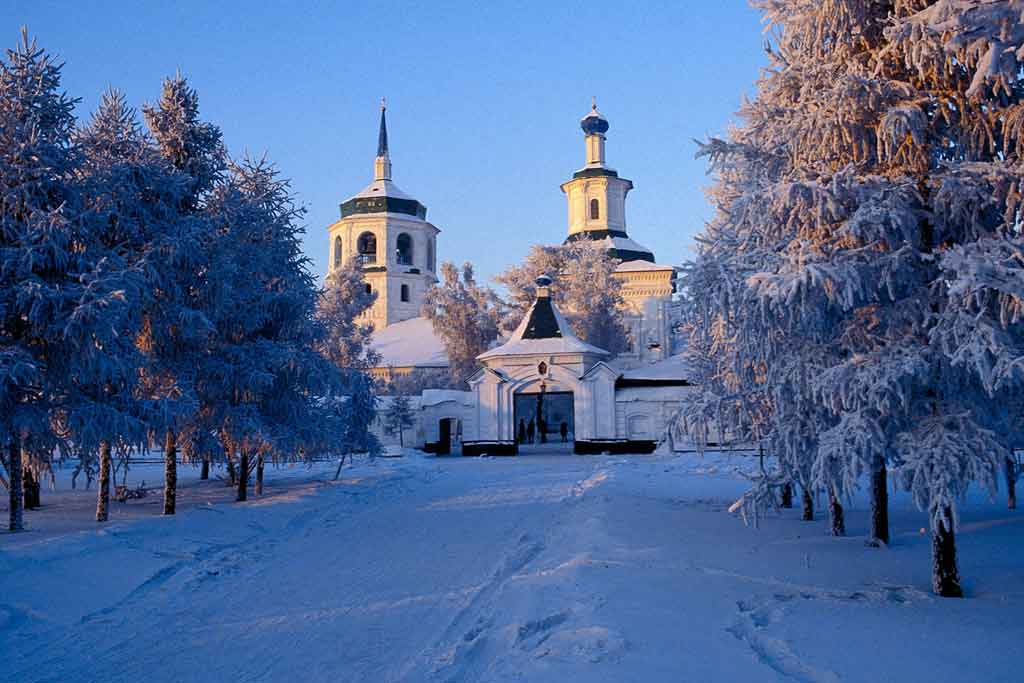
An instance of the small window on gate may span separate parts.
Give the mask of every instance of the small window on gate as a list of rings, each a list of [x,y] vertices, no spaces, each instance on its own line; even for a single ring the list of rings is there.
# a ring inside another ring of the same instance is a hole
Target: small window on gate
[[[410,299],[409,286],[406,284],[402,284],[400,291],[400,297],[402,302],[408,302]]]

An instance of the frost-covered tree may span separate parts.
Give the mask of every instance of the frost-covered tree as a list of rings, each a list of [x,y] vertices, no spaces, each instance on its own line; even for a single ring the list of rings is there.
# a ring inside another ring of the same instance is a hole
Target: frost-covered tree
[[[285,461],[340,451],[345,434],[344,410],[337,409],[345,388],[340,370],[318,352],[325,333],[316,316],[317,290],[301,248],[302,229],[298,222],[304,211],[295,205],[287,183],[266,161],[247,161],[232,165],[229,177],[215,187],[204,208],[214,232],[213,247],[218,256],[209,265],[202,309],[214,327],[207,354],[201,360],[194,383],[205,411],[202,424],[214,426],[238,472],[238,500],[246,500],[250,472],[264,457]]]
[[[381,357],[370,346],[374,325],[360,316],[371,308],[377,297],[377,292],[367,292],[363,269],[357,258],[353,257],[347,263],[328,274],[316,314],[326,329],[326,335],[321,352],[340,368],[364,369],[376,366]]]
[[[393,397],[384,415],[383,429],[390,436],[398,435],[400,446],[404,448],[404,431],[414,425],[415,421],[409,397],[403,394],[399,394]]]
[[[0,63],[0,443],[3,447],[10,499],[9,530],[23,529],[22,488],[26,455],[47,463],[56,443],[51,427],[52,409],[62,390],[50,359],[65,318],[72,309],[79,288],[75,281],[77,228],[66,210],[74,201],[71,177],[75,161],[71,140],[74,101],[60,90],[60,66],[22,32],[22,40]]]
[[[535,245],[521,265],[511,267],[496,277],[495,281],[504,286],[508,293],[508,314],[502,322],[506,330],[515,329],[535,299],[536,278],[543,274],[556,279],[560,285],[552,291],[556,302],[572,327],[575,334],[585,341],[616,354],[626,350],[628,343],[628,334],[623,322],[621,282],[614,274],[619,261],[611,257],[606,249],[592,239],[580,239],[564,245],[554,246]]]
[[[445,262],[441,267],[442,282],[427,291],[422,313],[432,322],[434,330],[443,341],[449,360],[450,387],[460,387],[477,369],[476,357],[488,349],[490,345],[498,336],[501,313],[500,301],[491,289],[476,283],[472,265],[466,261],[460,272],[453,263]]]
[[[71,390],[61,420],[86,466],[91,467],[95,455],[99,455],[98,521],[105,521],[109,510],[111,449],[124,453],[145,446],[147,432],[159,418],[161,412],[147,394],[142,376],[143,354],[138,341],[143,335],[144,315],[153,294],[162,284],[153,274],[162,270],[154,247],[173,229],[175,190],[170,167],[159,158],[141,132],[134,114],[118,92],[108,91],[88,125],[74,135],[81,161],[78,169],[80,216],[90,238],[85,250],[94,266],[88,280],[90,290],[115,292],[117,305],[112,306],[107,296],[86,307],[84,297],[76,310],[74,334],[64,333],[75,340],[76,372],[69,376]]]
[[[371,308],[377,296],[376,292],[367,292],[362,266],[354,257],[342,267],[329,274],[318,303],[317,318],[323,330],[319,346],[321,354],[337,367],[342,376],[344,399],[339,407],[345,424],[343,441],[339,446],[342,450],[342,464],[348,452],[363,452],[376,453],[379,446],[369,429],[376,416],[375,384],[366,370],[378,364],[379,356],[370,345],[374,325],[359,316]]]
[[[731,370],[755,369],[770,393],[769,439],[786,470],[809,470],[812,486],[825,489],[834,502],[850,494],[863,475],[872,477],[874,536],[887,539],[884,496],[886,466],[892,467],[929,514],[933,535],[933,587],[939,595],[960,595],[954,540],[957,501],[972,480],[991,488],[1014,434],[1004,406],[991,398],[1018,381],[1015,371],[999,373],[1008,383],[987,382],[986,372],[1018,353],[1014,317],[999,317],[1008,293],[978,281],[974,264],[993,261],[989,247],[1019,240],[1020,132],[1020,9],[1019,2],[812,0],[758,0],[772,30],[771,65],[759,82],[757,96],[740,110],[743,121],[725,140],[711,140],[701,147],[719,178],[711,196],[719,211],[705,233],[695,268],[708,288],[688,287],[709,312],[697,333],[723,348]],[[972,316],[993,323],[978,343],[964,334]]]
[[[203,310],[204,289],[211,286],[206,277],[209,262],[219,257],[214,245],[214,232],[205,214],[203,205],[225,173],[227,162],[220,128],[200,119],[198,95],[180,73],[164,81],[159,102],[143,107],[144,117],[158,155],[173,171],[160,186],[154,183],[144,189],[151,201],[157,201],[168,210],[159,230],[154,230],[148,246],[151,254],[141,347],[145,353],[144,377],[149,397],[160,405],[161,425],[152,425],[165,452],[164,514],[175,513],[178,448],[181,435],[184,454],[203,459],[204,474],[208,471],[209,460],[214,448],[211,425],[204,419],[212,412],[209,406],[199,405],[195,389],[195,357],[201,354],[213,329]]]

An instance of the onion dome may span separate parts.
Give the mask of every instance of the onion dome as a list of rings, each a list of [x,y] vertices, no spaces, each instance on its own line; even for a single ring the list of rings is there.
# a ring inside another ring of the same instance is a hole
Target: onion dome
[[[592,110],[581,120],[580,124],[582,129],[586,135],[605,134],[609,128],[609,122],[598,111],[596,105],[596,98],[594,98],[592,105]]]

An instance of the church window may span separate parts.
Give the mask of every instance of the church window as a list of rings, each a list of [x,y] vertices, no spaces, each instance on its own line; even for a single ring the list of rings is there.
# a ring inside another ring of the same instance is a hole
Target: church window
[[[370,232],[364,232],[359,237],[357,243],[357,248],[360,262],[364,264],[371,264],[376,263],[377,249],[377,245],[376,236]]]
[[[600,216],[599,201],[598,199],[591,199],[590,204],[590,220],[598,220]]]
[[[427,269],[432,272],[435,270],[435,252],[434,243],[433,239],[428,239],[427,244]]]
[[[410,298],[410,292],[408,284],[402,284],[400,290],[400,297],[402,302],[409,302]]]
[[[368,283],[366,284],[365,285],[365,293],[368,295],[372,294],[372,285]]]
[[[337,268],[341,266],[342,262],[342,240],[340,236],[337,236],[334,242],[334,267]]]
[[[413,242],[411,237],[407,233],[402,233],[397,237],[396,251],[397,263],[400,265],[413,265]]]

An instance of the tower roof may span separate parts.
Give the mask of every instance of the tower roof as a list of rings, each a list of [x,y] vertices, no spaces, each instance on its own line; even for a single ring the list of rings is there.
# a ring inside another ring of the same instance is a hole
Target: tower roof
[[[356,214],[393,213],[406,215],[425,220],[427,210],[424,205],[397,187],[391,179],[391,169],[386,122],[386,104],[382,98],[381,106],[374,180],[361,191],[340,205],[340,217],[344,218]]]
[[[610,355],[607,351],[586,343],[576,336],[552,299],[550,293],[551,279],[544,275],[537,279],[537,297],[520,324],[507,342],[478,356],[479,361],[508,356],[569,353],[574,354],[591,354],[603,356]]]
[[[598,134],[602,135],[608,131],[609,127],[609,123],[597,109],[596,102],[596,96],[592,101],[592,109],[586,116],[581,119],[580,126],[586,135]]]
[[[388,156],[388,141],[386,123],[386,104],[384,99],[382,97],[381,107],[379,133],[378,137],[377,156],[380,157],[384,157]]]

